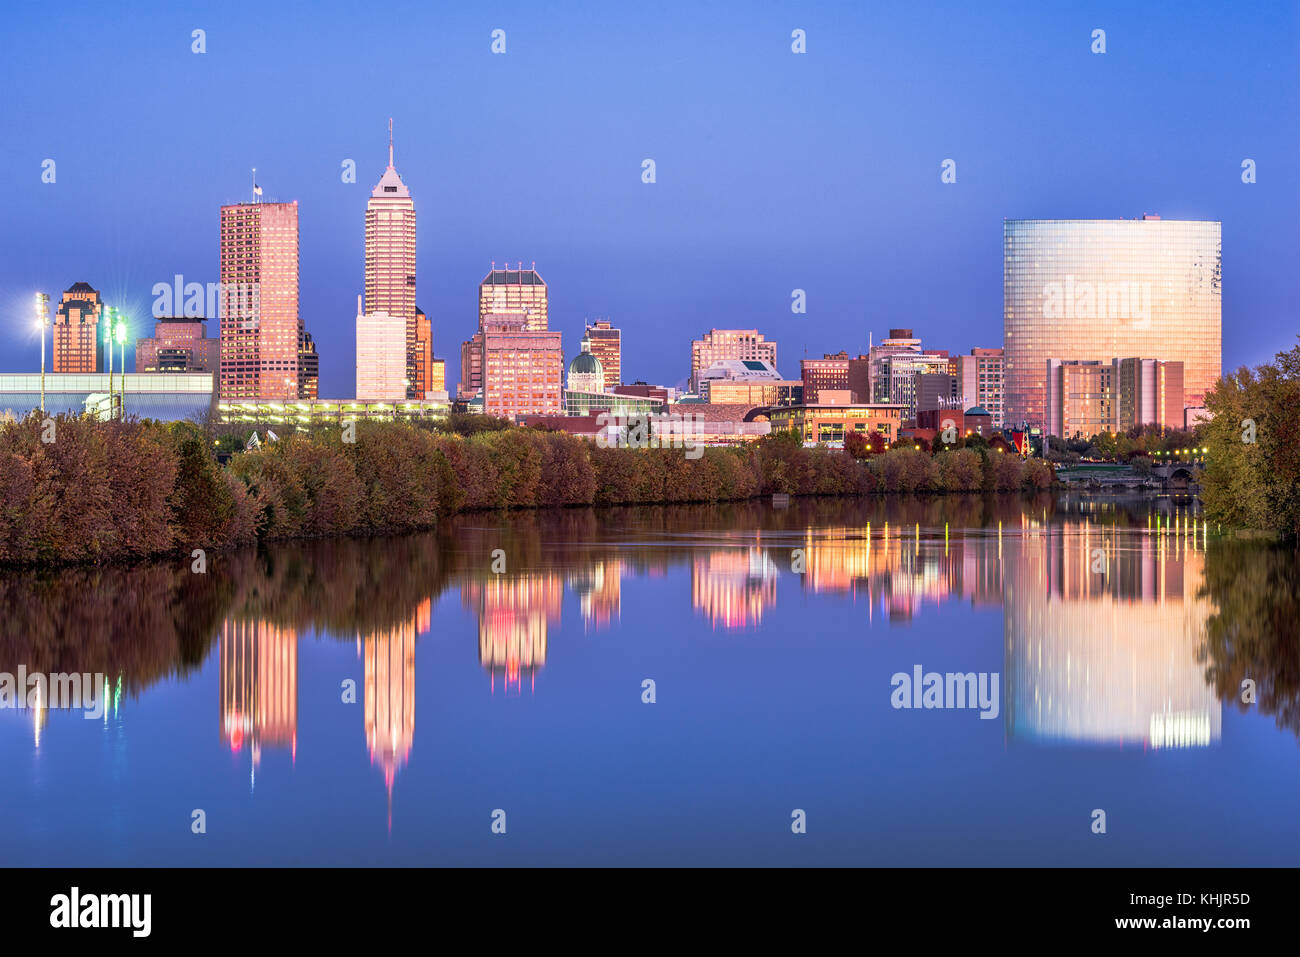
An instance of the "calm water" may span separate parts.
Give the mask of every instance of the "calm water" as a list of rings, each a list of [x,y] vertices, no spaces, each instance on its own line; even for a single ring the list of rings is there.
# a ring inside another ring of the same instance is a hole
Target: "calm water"
[[[192,574],[189,563],[1,576],[0,672],[104,672],[112,697],[102,719],[53,709],[0,710],[0,865],[441,864],[1294,865],[1300,861],[1300,585],[1295,553],[1224,540],[1191,509],[1162,500],[903,499],[464,516],[429,535],[370,541],[332,541],[211,555],[207,575]],[[891,677],[922,671],[997,674],[996,719],[969,708],[893,708]],[[1258,702],[1240,705],[1242,680],[1256,682]],[[807,834],[791,833],[793,809],[806,812]],[[1106,834],[1091,833],[1093,809],[1106,811]],[[205,811],[207,834],[191,833],[193,809]],[[494,810],[505,811],[506,835],[491,833]],[[644,679],[654,680],[655,703],[642,703]]]

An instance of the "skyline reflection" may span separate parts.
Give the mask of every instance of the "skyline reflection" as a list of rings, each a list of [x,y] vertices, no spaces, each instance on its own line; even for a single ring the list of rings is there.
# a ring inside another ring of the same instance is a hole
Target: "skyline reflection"
[[[391,811],[394,780],[411,759],[415,732],[417,646],[434,631],[439,600],[453,588],[476,623],[479,667],[488,672],[488,693],[543,695],[549,647],[556,633],[571,643],[576,632],[562,630],[566,597],[573,596],[584,635],[621,629],[629,582],[652,579],[658,602],[683,601],[715,632],[752,632],[776,606],[800,593],[851,602],[863,629],[903,627],[949,602],[1003,613],[1004,713],[1008,742],[1156,749],[1212,746],[1223,737],[1222,704],[1236,700],[1240,674],[1261,683],[1260,707],[1299,735],[1294,672],[1295,616],[1277,616],[1247,663],[1239,644],[1211,638],[1232,627],[1230,592],[1254,566],[1273,583],[1280,604],[1293,608],[1300,585],[1279,573],[1273,552],[1223,544],[1189,506],[1045,499],[1029,504],[1020,499],[807,500],[777,511],[757,502],[709,510],[690,507],[469,516],[434,533],[397,539],[294,543],[220,555],[206,577],[165,566],[12,574],[0,584],[10,615],[0,647],[0,671],[87,671],[119,676],[120,719],[129,720],[130,702],[160,680],[201,667],[216,644],[220,741],[233,754],[249,753],[251,788],[265,748],[297,754],[299,642],[312,635],[355,640],[362,670],[364,735],[371,764],[381,769]],[[50,748],[44,706],[27,715],[35,747]],[[494,574],[490,555],[504,547],[512,571]],[[442,640],[470,642],[469,635],[443,634]]]

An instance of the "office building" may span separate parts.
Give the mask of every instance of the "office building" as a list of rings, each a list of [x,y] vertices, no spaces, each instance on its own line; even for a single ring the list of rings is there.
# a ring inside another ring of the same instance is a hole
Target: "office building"
[[[803,402],[804,397],[804,385],[802,380],[784,380],[771,362],[760,360],[725,359],[717,361],[697,374],[698,394],[703,402],[714,404],[787,405]]]
[[[424,399],[433,390],[433,365],[434,361],[432,341],[432,329],[431,322],[422,310],[417,307],[415,314],[416,346],[414,372],[415,379],[414,398]]]
[[[319,397],[319,357],[312,336],[303,330],[300,334],[298,380],[298,399],[314,400]]]
[[[484,383],[483,358],[485,354],[484,325],[490,317],[523,317],[522,332],[548,332],[548,287],[535,268],[524,270],[521,262],[517,269],[497,269],[493,262],[492,267],[479,286],[479,327],[475,334],[461,345],[461,365],[458,395],[462,400],[472,399],[483,391]]]
[[[773,431],[795,430],[808,443],[842,444],[847,434],[853,432],[865,435],[879,434],[890,443],[898,438],[904,424],[903,415],[906,410],[902,405],[883,403],[853,403],[847,390],[824,390],[820,402],[772,409],[767,413]]]
[[[997,428],[1003,425],[1005,387],[1004,366],[1004,348],[971,348],[970,355],[954,356],[949,370],[960,378],[959,390],[966,407],[977,405],[989,411]]]
[[[818,394],[822,389],[835,390],[853,390],[850,380],[850,369],[854,362],[845,351],[834,354],[824,354],[821,359],[801,359],[800,364],[800,375],[803,387],[802,391],[805,401],[818,402]],[[864,364],[869,368],[869,360],[864,356],[859,356],[857,360],[864,360]],[[862,396],[863,401],[868,400],[870,396]]]
[[[388,166],[372,191],[365,214],[365,314],[381,314],[402,319],[405,327],[405,369],[403,378],[407,397],[414,398],[420,381],[416,299],[416,214],[410,192],[395,169],[393,159],[392,123],[390,118]]]
[[[84,282],[76,282],[63,293],[52,323],[52,371],[58,373],[83,373],[100,371],[105,364],[99,352],[98,330],[103,304],[100,293]]]
[[[206,318],[160,317],[155,320],[154,336],[136,339],[134,370],[141,373],[160,372],[220,372],[220,340],[206,336]]]
[[[525,270],[520,262],[516,269],[497,269],[494,262],[492,268],[479,286],[479,328],[482,329],[488,315],[524,314],[526,318],[525,331],[548,331],[548,287],[534,267]]]
[[[968,407],[959,391],[959,377],[945,372],[917,373],[914,382],[915,405],[917,412],[944,409],[950,410],[955,409],[960,410]]]
[[[1118,409],[1116,370],[1111,360],[1069,360],[1049,359],[1046,382],[1047,420],[1047,434],[1069,438],[1088,438],[1100,432],[1116,432]]]
[[[725,360],[754,360],[768,362],[775,367],[777,360],[777,343],[768,340],[754,329],[713,329],[691,343],[690,387],[694,392],[700,389],[699,373],[717,362]]]
[[[872,393],[869,400],[879,402],[888,402],[890,394],[890,383],[884,373],[884,360],[895,355],[918,354],[922,351],[922,339],[914,336],[911,328],[892,328],[887,337],[877,344],[872,344],[869,349],[869,376]]]
[[[1041,426],[1048,424],[1048,360],[1055,357],[1107,363],[1116,356],[1154,356],[1183,364],[1185,403],[1195,406],[1221,374],[1222,252],[1221,223],[1205,221],[1172,221],[1148,216],[1131,220],[1007,220],[1004,225],[1005,423]]]
[[[937,374],[946,376],[949,365],[949,358],[946,351],[932,352],[912,352],[908,351],[882,356],[878,361],[879,377],[873,371],[872,386],[880,403],[903,405],[907,409],[903,419],[907,425],[915,424],[917,406],[916,401],[916,384],[918,375]]]
[[[530,322],[524,312],[486,315],[480,335],[481,352],[478,364],[482,371],[483,414],[514,419],[527,415],[543,415],[559,413],[563,408],[563,357],[561,333],[528,328]]]
[[[1154,425],[1164,429],[1178,430],[1186,427],[1186,407],[1183,362],[1133,357],[1117,359],[1119,400],[1118,415],[1118,429],[1124,431],[1147,425]]]
[[[1068,438],[1089,438],[1101,432],[1119,432],[1150,424],[1169,430],[1182,428],[1185,421],[1185,399],[1182,363],[1135,357],[1123,357],[1107,360],[1076,360],[1048,359],[1046,371],[1048,434]]]
[[[585,335],[590,341],[590,351],[601,363],[605,380],[604,391],[610,391],[621,384],[621,330],[612,327],[608,320],[598,320],[586,326]]]
[[[356,398],[360,401],[397,401],[407,398],[406,379],[406,323],[403,317],[377,312],[356,316]]]
[[[220,379],[219,391],[223,399],[293,400],[299,396],[299,353],[303,332],[299,311],[298,203],[255,203],[222,206],[221,211]]]

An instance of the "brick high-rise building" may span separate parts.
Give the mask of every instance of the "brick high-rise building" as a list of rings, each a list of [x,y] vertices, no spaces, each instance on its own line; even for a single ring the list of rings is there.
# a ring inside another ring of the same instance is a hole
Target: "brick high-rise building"
[[[224,399],[288,400],[300,397],[299,355],[304,333],[299,311],[298,205],[294,203],[243,203],[221,207],[220,328],[221,350],[219,395]]]
[[[520,263],[518,269],[497,269],[494,264],[479,286],[479,327],[475,334],[463,343],[461,349],[461,367],[458,394],[461,398],[471,398],[483,388],[484,324],[491,317],[504,318],[521,317],[524,322],[522,331],[541,332],[548,330],[548,287],[534,267],[525,271]]]
[[[531,331],[548,331],[548,287],[534,267],[524,270],[520,262],[517,269],[496,269],[494,262],[489,273],[480,284],[479,307],[479,327],[481,331],[485,318],[491,314],[503,315],[522,312],[527,315],[526,330]]]
[[[803,383],[803,402],[812,404],[818,402],[818,395],[821,390],[839,391],[850,390],[854,402],[870,402],[870,362],[868,356],[860,354],[857,358],[852,358],[844,350],[836,354],[826,354],[820,359],[803,359],[800,363],[801,378]]]
[[[622,384],[621,375],[621,329],[613,328],[608,320],[598,320],[586,325],[585,336],[590,344],[590,353],[600,361],[604,374],[605,391],[609,391]]]
[[[316,400],[319,396],[319,356],[311,335],[302,330],[299,348],[298,393],[298,399]]]
[[[471,398],[483,387],[482,363],[483,332],[480,330],[462,344],[460,376],[458,387],[458,395],[462,398]]]
[[[54,318],[52,330],[52,371],[56,373],[90,373],[101,371],[104,363],[99,354],[97,334],[99,319],[103,309],[100,293],[84,282],[77,282],[63,293]]]
[[[775,366],[777,359],[777,344],[764,338],[756,329],[712,329],[699,339],[691,341],[691,352],[690,389],[695,392],[699,387],[698,373],[719,361],[734,359],[766,361]]]
[[[423,311],[416,307],[416,350],[414,398],[425,399],[429,391],[435,391],[432,383],[434,358],[433,356],[431,323]]]
[[[959,388],[967,407],[978,406],[988,411],[992,418],[993,425],[1000,428],[1003,424],[1005,391],[1004,352],[1002,348],[977,348],[971,348],[970,354],[953,357],[956,367],[954,372],[960,379]]]
[[[518,311],[504,314],[490,314],[484,318],[484,327],[481,333],[481,360],[485,414],[509,418],[532,414],[559,414],[563,408],[563,376],[564,362],[560,332],[530,329],[526,313]]]
[[[416,299],[416,215],[411,195],[393,166],[392,120],[389,124],[389,164],[367,203],[365,219],[365,291],[364,308],[366,314],[384,313],[391,317],[400,317],[405,324],[405,377],[406,397],[417,397],[419,373],[419,354]]]
[[[220,372],[220,339],[207,337],[204,318],[173,317],[156,317],[154,336],[136,339],[134,371],[141,373],[152,372]]]

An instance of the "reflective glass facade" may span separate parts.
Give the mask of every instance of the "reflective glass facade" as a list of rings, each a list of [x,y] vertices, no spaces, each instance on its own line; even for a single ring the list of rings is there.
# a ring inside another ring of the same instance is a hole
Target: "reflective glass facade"
[[[1174,221],[1149,217],[1138,220],[1007,220],[1004,227],[1004,323],[1006,424],[1045,425],[1048,359],[1108,361],[1116,357],[1139,356],[1183,362],[1186,405],[1200,405],[1205,392],[1221,374],[1221,223],[1204,221]]]

